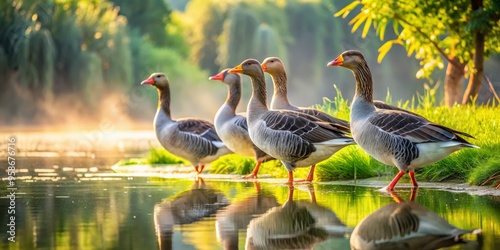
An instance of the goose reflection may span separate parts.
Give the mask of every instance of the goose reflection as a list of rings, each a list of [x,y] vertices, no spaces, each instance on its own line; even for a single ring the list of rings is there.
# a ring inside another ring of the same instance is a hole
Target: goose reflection
[[[331,210],[321,207],[314,202],[297,202],[293,201],[293,195],[294,187],[290,185],[288,198],[286,202],[283,206],[271,208],[263,215],[252,220],[247,228],[246,249],[311,249],[317,244],[331,237],[342,237],[349,230],[337,217]],[[329,233],[331,229],[333,233]]]
[[[257,194],[232,204],[219,211],[216,216],[216,232],[218,241],[222,243],[224,249],[238,249],[239,231],[243,229],[246,229],[250,221],[257,216],[264,213],[272,207],[276,207],[280,205],[277,201],[275,196],[265,191],[262,191],[258,182],[254,182],[254,184]]]
[[[172,238],[174,225],[180,225],[192,223],[200,220],[213,214],[218,210],[230,204],[226,196],[217,190],[209,188],[204,182],[202,178],[198,178],[195,182],[190,190],[183,191],[172,198],[166,199],[160,203],[156,204],[154,208],[154,219],[155,229],[160,249],[172,249]]]
[[[444,219],[426,208],[414,202],[416,189],[413,189],[411,198],[409,202],[404,201],[394,192],[390,193],[396,202],[388,204],[377,210],[358,223],[353,232],[350,241],[351,249],[373,250],[377,249],[417,249],[428,250],[446,247],[467,242],[460,237],[465,234],[480,234],[482,229],[470,230],[466,230],[460,229],[450,224]]]

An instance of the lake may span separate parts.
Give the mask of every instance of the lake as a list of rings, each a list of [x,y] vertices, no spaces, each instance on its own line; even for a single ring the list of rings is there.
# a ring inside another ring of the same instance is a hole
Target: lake
[[[37,143],[36,149],[25,149],[26,145],[19,144],[16,166],[18,171],[15,182],[15,243],[9,242],[7,232],[11,221],[8,213],[11,202],[5,173],[0,188],[0,225],[1,249],[229,249],[256,249],[277,248],[349,249],[350,230],[365,217],[384,205],[395,202],[397,198],[408,201],[412,194],[410,188],[396,186],[396,197],[377,191],[376,185],[352,185],[348,183],[316,183],[312,185],[297,185],[291,190],[279,181],[265,178],[257,183],[206,175],[201,179],[189,174],[183,178],[164,178],[143,176],[136,174],[114,173],[110,168],[119,159],[141,155],[154,143],[154,138],[149,135],[142,137],[133,137],[130,142],[122,137],[110,143],[102,143],[109,139],[103,137],[101,144],[84,151],[74,144],[64,147],[65,140],[53,146],[62,148],[56,151],[44,150],[52,144]],[[424,183],[416,192],[415,202],[436,213],[451,224],[463,229],[482,228],[482,236],[471,235],[464,238],[473,242],[463,245],[454,246],[448,249],[500,249],[500,196],[490,195],[477,195],[450,188],[434,187]],[[307,229],[305,235],[294,234],[294,228],[287,228],[289,233],[273,237],[273,231],[284,225],[307,226],[314,223],[321,226],[321,230]],[[0,166],[6,168],[6,159]],[[18,140],[22,141],[24,137],[18,136]],[[452,188],[456,184],[446,184]]]

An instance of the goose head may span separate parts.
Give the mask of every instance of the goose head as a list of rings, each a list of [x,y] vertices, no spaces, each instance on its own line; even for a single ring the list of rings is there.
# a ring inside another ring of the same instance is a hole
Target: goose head
[[[169,86],[169,81],[166,75],[162,73],[154,73],[150,75],[150,77],[145,80],[141,82],[141,85],[145,85],[145,84],[154,86],[159,89],[162,89]]]
[[[230,86],[233,85],[237,84],[239,83],[241,79],[240,75],[236,74],[230,74],[227,72],[231,69],[230,68],[226,68],[219,73],[213,76],[211,76],[210,75],[209,80],[218,80],[223,82]]]
[[[246,59],[239,65],[229,70],[228,73],[233,74],[237,73],[241,73],[251,77],[256,77],[263,76],[263,71],[259,62],[255,59]]]
[[[339,56],[335,59],[327,64],[327,66],[340,66],[354,70],[358,69],[360,66],[366,64],[366,62],[363,55],[360,51],[353,50],[349,50],[344,52]]]
[[[277,57],[269,57],[265,59],[261,65],[262,68],[264,72],[266,72],[270,74],[274,74],[278,72],[284,72],[285,70],[285,68],[281,60]]]

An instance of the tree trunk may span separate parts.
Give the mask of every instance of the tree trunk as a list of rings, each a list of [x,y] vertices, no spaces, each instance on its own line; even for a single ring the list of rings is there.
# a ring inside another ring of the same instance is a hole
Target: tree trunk
[[[474,56],[474,68],[471,75],[467,88],[462,101],[462,104],[470,104],[477,96],[482,83],[484,68],[484,48],[485,36],[483,32],[478,30],[474,32],[474,47],[475,51]],[[472,0],[472,10],[474,11],[478,9],[483,7],[483,0]]]
[[[461,103],[462,99],[462,88],[463,84],[462,80],[464,75],[465,64],[461,63],[457,58],[452,58],[453,61],[462,67],[458,67],[452,63],[448,63],[446,73],[444,89],[445,91],[444,95],[445,103],[448,107],[452,107],[455,103]]]

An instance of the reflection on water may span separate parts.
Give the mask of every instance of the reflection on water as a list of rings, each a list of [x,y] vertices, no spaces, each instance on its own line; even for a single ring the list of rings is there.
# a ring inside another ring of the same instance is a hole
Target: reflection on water
[[[222,245],[224,249],[238,249],[239,237],[240,232],[245,231],[248,225],[252,219],[266,212],[268,209],[279,206],[276,197],[270,191],[262,191],[258,182],[254,183],[256,194],[252,196],[234,202],[229,206],[218,212],[216,219],[216,227],[217,239]]]
[[[157,249],[161,246],[170,249],[244,249],[247,242],[249,247],[264,248],[278,248],[350,249],[348,230],[356,226],[361,220],[387,204],[396,204],[391,196],[378,192],[375,188],[337,185],[315,184],[314,188],[300,185],[291,190],[286,186],[273,183],[253,183],[205,180],[182,179],[167,179],[123,176],[104,173],[99,165],[99,171],[92,174],[92,179],[76,170],[58,171],[50,179],[36,178],[19,179],[16,184],[16,243],[11,244],[6,240],[5,227],[0,231],[0,249]],[[482,228],[483,234],[476,249],[500,249],[500,198],[490,196],[475,196],[467,194],[420,188],[415,201],[427,210],[431,211],[458,228],[469,229]],[[6,187],[0,186],[0,226],[8,223],[7,212],[9,204]],[[410,196],[410,189],[398,189],[402,197]],[[470,244],[453,246],[449,249],[470,249]],[[465,240],[476,241],[476,235],[465,235]],[[29,175],[34,173],[19,173],[19,175]],[[62,165],[60,169],[71,167]],[[63,173],[66,178],[59,178]]]
[[[304,202],[298,203],[293,200],[294,187],[289,187],[289,192],[287,200],[284,205],[271,208],[264,214],[250,221],[247,230],[245,249],[311,249],[316,245],[330,237],[342,237],[346,232],[350,231],[336,216],[332,211],[323,207],[319,206],[314,202]],[[334,229],[331,234],[326,230],[330,230]]]
[[[412,249],[429,250],[442,248],[460,244],[469,244],[468,249],[480,249],[481,235],[481,229],[471,230],[463,230],[451,225],[441,217],[415,202],[414,199],[417,189],[413,189],[410,202],[403,201],[395,192],[391,193],[396,202],[388,204],[373,212],[359,223],[354,230],[351,236],[350,241],[351,248],[358,250],[379,250],[388,249],[401,250]],[[460,237],[465,234],[478,234],[479,242],[465,241]]]
[[[207,187],[202,178],[197,178],[190,190],[187,190],[175,195],[173,197],[155,205],[154,210],[154,219],[155,229],[158,239],[159,249],[172,249],[172,237],[174,228],[174,225],[180,225],[189,224],[200,220],[213,214],[222,207],[227,206],[229,202],[225,195],[218,191]]]

